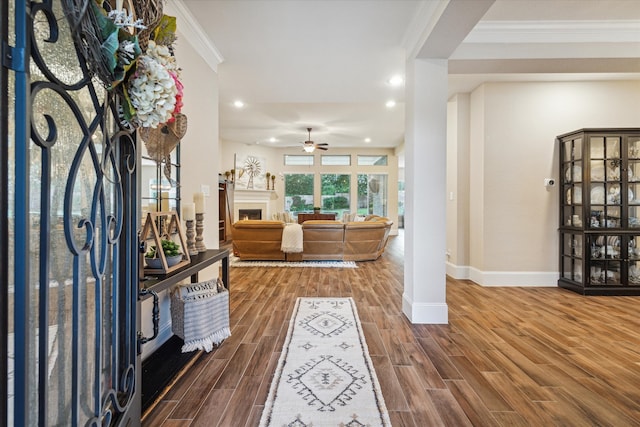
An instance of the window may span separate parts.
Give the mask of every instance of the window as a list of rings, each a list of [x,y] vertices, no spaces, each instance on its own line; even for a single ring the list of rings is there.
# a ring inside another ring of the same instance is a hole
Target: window
[[[145,145],[142,145],[143,149],[141,155],[141,209],[143,216],[148,212],[164,211],[175,210],[180,213],[180,144],[170,153],[170,179],[165,174],[165,162],[159,164],[149,156]]]
[[[387,183],[388,179],[387,175],[381,174],[358,174],[358,214],[363,215],[368,215],[373,214],[383,216],[387,216]]]
[[[321,164],[324,166],[351,166],[351,155],[321,155]]]
[[[387,166],[387,155],[358,155],[357,161],[359,166]]]
[[[314,165],[314,155],[284,155],[284,164],[287,166],[310,166]]]
[[[284,174],[285,184],[285,210],[291,212],[296,213],[302,211],[309,211],[313,209],[314,193],[314,174]]]
[[[336,212],[337,214],[336,218],[341,218],[343,213],[350,211],[350,183],[351,175],[347,174],[321,174],[321,206],[323,210],[328,210]]]

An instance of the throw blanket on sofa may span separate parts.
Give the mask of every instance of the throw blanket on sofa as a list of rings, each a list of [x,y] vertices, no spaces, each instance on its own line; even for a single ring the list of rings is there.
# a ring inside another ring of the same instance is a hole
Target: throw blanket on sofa
[[[204,350],[209,352],[231,334],[229,326],[229,294],[220,279],[210,281],[181,286],[177,287],[172,293],[171,302],[172,328],[173,332],[185,341],[181,352],[188,352],[196,350]]]
[[[303,233],[301,224],[289,223],[284,226],[282,237],[281,248],[282,252],[289,253],[299,253],[303,251]]]

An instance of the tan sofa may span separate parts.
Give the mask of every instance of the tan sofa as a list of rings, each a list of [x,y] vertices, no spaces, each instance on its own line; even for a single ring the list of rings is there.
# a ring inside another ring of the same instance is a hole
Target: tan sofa
[[[302,256],[303,260],[342,260],[344,251],[344,224],[339,221],[317,220],[309,220],[302,223],[303,235],[303,252]]]
[[[280,221],[254,220],[242,220],[232,224],[233,251],[235,255],[246,260],[285,260],[285,253],[281,251],[282,234],[286,223]]]
[[[303,236],[303,253],[285,253],[280,250],[282,234],[285,224],[281,221],[247,220],[239,221],[233,224],[233,249],[234,255],[246,260],[285,260],[289,261],[312,260],[339,260],[362,261],[377,259],[384,251],[393,222],[386,218],[372,215],[367,217],[364,222],[349,222],[314,220],[306,221],[302,224]]]

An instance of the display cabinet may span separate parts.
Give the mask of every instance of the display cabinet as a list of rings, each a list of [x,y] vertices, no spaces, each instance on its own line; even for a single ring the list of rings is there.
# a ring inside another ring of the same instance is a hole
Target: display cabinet
[[[587,295],[640,295],[640,129],[583,129],[562,135],[557,137],[560,156],[560,218],[559,237],[560,271],[559,286]]]

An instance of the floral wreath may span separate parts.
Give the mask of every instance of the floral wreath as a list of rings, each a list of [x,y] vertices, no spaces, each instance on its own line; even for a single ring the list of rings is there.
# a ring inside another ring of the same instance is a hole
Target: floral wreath
[[[175,59],[173,45],[176,39],[176,18],[162,14],[162,0],[126,0],[131,11],[121,5],[122,1],[117,1],[117,6],[112,7],[112,3],[101,0],[63,0],[63,6],[71,26],[74,38],[91,72],[99,78],[107,90],[121,95],[121,126],[128,129],[145,128],[156,129],[174,121],[181,116],[183,88],[180,78],[180,70]]]

